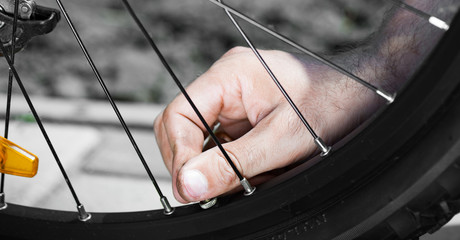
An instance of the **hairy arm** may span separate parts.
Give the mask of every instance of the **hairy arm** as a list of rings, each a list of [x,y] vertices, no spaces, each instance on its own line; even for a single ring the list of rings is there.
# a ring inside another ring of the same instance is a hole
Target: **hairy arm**
[[[412,76],[435,46],[436,42],[440,39],[444,31],[428,23],[428,21],[420,17],[409,11],[395,6],[388,13],[382,25],[371,43],[359,49],[357,53],[361,63],[362,75],[371,81],[387,89],[395,91]],[[423,11],[447,21],[448,24],[452,19],[460,4],[457,0],[431,0],[427,1],[407,0],[404,2]]]
[[[387,12],[379,29],[361,45],[348,51],[332,56],[332,60],[366,81],[391,93],[400,89],[419,68],[425,59],[433,49],[445,31],[432,25],[426,20],[409,11],[395,5]],[[340,87],[327,86],[335,94],[329,94],[326,100],[337,102],[335,105],[337,113],[344,110],[353,117],[341,116],[348,121],[340,121],[338,131],[334,131],[329,134],[330,140],[334,141],[342,137],[371,115],[381,105],[385,103],[380,97],[349,78],[338,75],[334,77],[330,76],[336,74],[324,69],[325,79]],[[429,0],[425,1],[407,0],[403,2],[442,19],[449,24],[460,6],[460,2],[453,0]],[[308,69],[312,63],[307,58],[296,55]]]
[[[263,182],[270,178],[271,171],[288,165],[318,152],[313,139],[250,50],[245,48],[234,48],[225,54],[205,73],[188,86],[187,91],[209,124],[220,122],[223,128],[234,140],[223,145],[240,172],[253,183]],[[266,61],[318,135],[331,144],[340,139],[373,113],[374,109],[384,103],[376,94],[328,67],[306,57],[301,57],[279,51],[260,51]],[[182,202],[189,202],[203,200],[223,194],[239,186],[239,180],[219,150],[215,148],[202,152],[205,131],[204,127],[183,96],[177,96],[158,117],[155,122],[155,132],[165,164],[172,174],[175,197]],[[388,16],[378,33],[365,45],[333,57],[335,61],[364,79],[389,91],[397,90],[412,74],[431,50],[433,44],[444,32],[435,28],[413,14],[401,9],[394,9]],[[408,0],[407,2],[447,20],[451,18],[457,8],[453,0],[440,0],[422,1]]]

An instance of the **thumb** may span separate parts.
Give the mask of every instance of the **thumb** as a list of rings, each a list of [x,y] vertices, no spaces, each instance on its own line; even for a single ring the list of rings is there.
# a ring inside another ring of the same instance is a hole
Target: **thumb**
[[[240,138],[234,141],[222,145],[230,157],[232,161],[241,174],[248,179],[271,170],[283,167],[313,152],[314,148],[313,140],[305,131],[293,130],[292,125],[288,128],[289,123],[283,122],[284,115],[279,115],[274,119],[268,116],[256,125],[257,126]],[[219,149],[215,147],[191,159],[185,163],[178,173],[176,181],[176,185],[177,191],[183,199],[192,202],[211,198],[227,192],[239,186],[240,182],[232,167]],[[293,138],[299,139],[293,142]]]

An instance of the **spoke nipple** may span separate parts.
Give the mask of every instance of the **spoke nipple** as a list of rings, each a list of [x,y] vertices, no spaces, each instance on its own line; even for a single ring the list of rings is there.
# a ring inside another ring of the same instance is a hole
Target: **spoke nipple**
[[[443,30],[448,31],[449,29],[449,25],[447,23],[440,19],[433,16],[432,16],[428,19],[431,24]]]
[[[244,196],[249,196],[253,194],[255,192],[256,188],[252,186],[246,178],[243,178],[240,182],[243,187],[245,191],[244,194]]]
[[[332,148],[332,147],[326,145],[323,140],[319,137],[318,136],[315,140],[314,139],[315,143],[321,151],[321,154],[320,154],[322,157],[327,156],[330,152]]]
[[[77,207],[79,214],[78,219],[83,222],[85,222],[91,219],[91,214],[87,213],[83,205],[81,205],[77,206]]]
[[[5,201],[5,193],[0,193],[0,210],[3,210],[7,208],[8,206],[6,202]]]
[[[217,201],[217,198],[211,198],[213,199],[209,199],[202,201],[199,202],[200,207],[205,210],[210,208],[216,205]]]
[[[160,200],[162,205],[163,205],[164,210],[163,214],[168,216],[173,214],[175,209],[171,207],[170,203],[169,202],[165,196],[162,196]]]
[[[392,94],[390,94],[382,90],[376,90],[376,93],[380,96],[386,99],[388,104],[389,104],[393,103],[396,97],[396,93]]]

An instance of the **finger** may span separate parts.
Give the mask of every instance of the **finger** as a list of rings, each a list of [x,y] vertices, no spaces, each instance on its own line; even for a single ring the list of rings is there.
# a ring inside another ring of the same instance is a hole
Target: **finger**
[[[250,123],[248,119],[246,119],[239,121],[235,121],[234,119],[228,120],[224,118],[220,117],[219,117],[218,121],[221,123],[220,132],[222,132],[226,134],[232,139],[236,139],[240,137],[246,133],[253,128],[252,124]]]
[[[154,131],[156,139],[157,144],[159,147],[160,152],[165,165],[172,176],[172,159],[173,155],[172,151],[166,132],[163,122],[162,117],[163,119],[163,112],[155,119],[154,124]]]
[[[254,123],[271,111],[277,101],[277,97],[266,97],[273,96],[274,87],[266,87],[264,83],[266,79],[254,76],[255,69],[264,70],[255,59],[249,49],[236,48],[231,50],[203,75],[192,83],[186,90],[207,123],[210,124],[220,121],[225,131],[233,138],[239,137],[248,131]],[[162,117],[165,132],[174,157],[164,161],[171,161],[172,168],[180,168],[186,161],[200,153],[204,139],[203,134],[205,127],[184,96],[180,94],[165,110]],[[266,100],[262,101],[251,101],[258,98]],[[252,91],[255,89],[264,89],[264,91]],[[259,79],[253,82],[249,79]],[[164,148],[168,146],[163,144]]]
[[[174,186],[178,183],[176,183],[178,169],[189,159],[201,153],[201,147],[204,137],[201,128],[191,121],[180,114],[175,114],[167,117],[168,118],[163,117],[165,137],[164,137],[164,148],[168,148],[172,155],[168,158],[164,158],[165,163],[167,166],[171,166],[171,172]],[[184,203],[188,202],[181,197],[176,188],[173,186],[173,192],[175,197],[179,202]]]
[[[177,184],[177,178],[172,178],[172,187],[171,185],[173,192],[173,194],[176,200],[181,203],[185,204],[189,202],[189,201],[186,200],[182,198],[181,194],[180,196],[178,189],[174,186],[177,186],[178,182]],[[177,174],[173,174],[176,176],[177,176]]]
[[[286,114],[285,108],[279,108],[260,122],[255,128],[240,138],[232,142],[224,144],[224,147],[234,163],[245,178],[249,179],[262,173],[285,166],[309,154],[313,153],[315,149],[312,138],[305,129],[299,128],[301,124],[294,114]],[[213,148],[191,159],[180,169],[176,182],[178,192],[182,198],[188,201],[197,201],[214,197],[220,195],[233,189],[239,185],[239,180],[231,167],[222,154],[217,148]]]
[[[201,153],[203,145],[205,127],[184,96],[179,96],[167,107],[162,115],[162,121],[164,128],[161,144],[162,148],[167,149],[168,145],[172,153],[172,158],[168,157],[168,150],[163,150],[165,158],[166,164],[171,166],[173,179],[176,181],[178,170],[183,166],[185,162]],[[210,125],[218,120],[219,115],[225,112],[224,103],[226,97],[230,97],[234,103],[242,102],[239,98],[225,94],[222,85],[217,81],[211,81],[210,78],[220,79],[224,78],[211,74],[205,74],[200,78],[187,88],[187,92],[201,113],[205,121]],[[226,122],[231,125],[232,122],[238,122],[242,121],[237,117],[231,116],[226,118]],[[225,88],[230,89],[240,87],[233,81],[223,81],[228,83]],[[175,197],[180,201],[182,200],[175,187],[174,188]],[[238,113],[238,107],[230,106],[234,113]],[[240,111],[240,116],[244,119],[244,111]],[[174,181],[172,186],[177,186]],[[168,144],[164,143],[167,139]],[[224,74],[224,77],[229,75]]]
[[[154,130],[157,141],[164,163],[171,175],[172,177],[173,175],[173,154],[172,147],[169,143],[169,140],[167,136],[163,121],[163,111],[156,119],[154,123]],[[173,193],[175,197],[179,202],[183,203],[187,203],[187,201],[183,199],[182,198],[175,187],[172,187]],[[171,186],[176,186],[176,178],[172,178],[173,185]]]

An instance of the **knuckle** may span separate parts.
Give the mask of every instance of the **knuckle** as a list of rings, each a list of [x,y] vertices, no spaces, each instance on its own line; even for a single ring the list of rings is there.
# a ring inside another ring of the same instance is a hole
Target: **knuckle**
[[[237,180],[238,179],[234,171],[230,165],[225,158],[219,154],[219,157],[217,162],[218,174],[218,184],[225,186],[233,185]]]
[[[229,56],[237,54],[244,52],[247,52],[248,50],[248,48],[239,46],[235,46],[237,47],[234,47],[227,51],[224,55],[225,56]]]
[[[161,122],[166,126],[168,126],[173,120],[175,115],[177,114],[173,107],[169,106],[165,108],[161,117]]]
[[[241,158],[236,155],[238,154],[235,154],[235,151],[230,150],[232,149],[226,149],[226,151],[236,168],[240,171],[240,173],[244,175],[244,169],[242,165],[241,164]],[[232,172],[234,172],[233,170],[232,168]],[[229,167],[231,168],[230,164]]]

